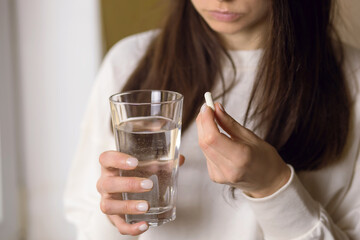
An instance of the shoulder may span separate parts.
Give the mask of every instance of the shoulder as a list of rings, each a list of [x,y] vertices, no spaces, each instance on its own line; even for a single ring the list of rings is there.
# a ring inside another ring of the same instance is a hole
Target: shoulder
[[[359,96],[360,94],[360,49],[358,49],[352,46],[345,44],[343,44],[343,48],[344,58],[343,65],[345,76],[348,82],[349,87],[352,97]]]
[[[114,45],[108,52],[106,57],[108,61],[112,62],[116,65],[124,62],[129,63],[135,62],[137,63],[145,53],[148,47],[151,42],[158,34],[159,30],[152,30],[148,31],[129,36],[121,40]]]
[[[96,80],[93,88],[97,90],[96,91],[109,96],[114,93],[120,91],[127,80],[132,73],[135,69],[137,67],[138,63],[145,53],[150,43],[154,37],[159,33],[158,29],[149,31],[133,35],[125,38],[121,40],[117,43],[109,50],[104,59],[97,74]]]
[[[158,34],[159,30],[152,30],[149,31],[133,35],[125,38],[116,43],[108,52],[103,60],[97,76],[97,82],[96,80],[98,86],[103,86],[112,91],[119,91],[123,86],[126,82],[129,77],[136,68],[140,60],[144,55],[148,47],[151,42]]]

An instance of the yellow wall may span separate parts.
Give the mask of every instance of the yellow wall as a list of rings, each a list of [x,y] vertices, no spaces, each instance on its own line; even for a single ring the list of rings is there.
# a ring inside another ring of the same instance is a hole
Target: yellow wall
[[[164,14],[165,8],[165,0],[101,0],[102,15],[103,21],[104,40],[106,51],[114,44],[121,39],[129,35],[150,29],[157,28],[160,24]]]
[[[339,9],[340,18],[337,19],[337,25],[341,38],[347,43],[356,47],[360,49],[360,19],[359,15],[360,9],[360,0],[338,0],[337,2]]]

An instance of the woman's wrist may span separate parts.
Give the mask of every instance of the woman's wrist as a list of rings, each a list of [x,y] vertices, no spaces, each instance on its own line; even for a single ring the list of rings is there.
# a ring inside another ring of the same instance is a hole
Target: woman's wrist
[[[285,162],[279,173],[268,187],[261,189],[253,191],[244,191],[244,193],[250,197],[255,198],[263,198],[269,196],[273,194],[283,187],[289,180],[291,176],[291,170],[290,168]]]

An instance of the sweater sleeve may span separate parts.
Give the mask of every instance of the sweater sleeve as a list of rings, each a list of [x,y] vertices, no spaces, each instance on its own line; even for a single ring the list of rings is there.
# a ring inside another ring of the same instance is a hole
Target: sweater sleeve
[[[250,198],[244,194],[256,216],[256,218],[263,232],[265,239],[288,240],[294,239],[299,240],[307,240],[311,239],[324,240],[335,240],[360,239],[360,222],[357,220],[360,215],[360,185],[360,167],[358,163],[356,167],[356,172],[353,179],[352,185],[347,195],[352,203],[353,207],[343,220],[348,223],[341,228],[334,223],[329,215],[321,205],[312,198],[300,181],[291,166],[291,176],[289,181],[282,188],[272,195],[261,199]]]
[[[98,158],[102,152],[115,149],[115,142],[111,127],[111,116],[109,102],[109,97],[114,93],[119,92],[136,66],[138,61],[142,56],[153,33],[148,32],[141,35],[136,35],[121,41],[108,53],[103,62],[92,90],[87,108],[81,128],[80,140],[77,149],[69,174],[64,196],[65,212],[66,218],[77,227],[77,240],[99,240],[97,239],[117,240],[138,239],[138,237],[124,236],[119,233],[116,227],[113,226],[105,214],[100,211],[100,202],[101,198],[96,189],[96,184],[101,172],[101,168]]]
[[[291,166],[291,176],[288,182],[282,188],[272,195],[264,198],[258,199],[252,198],[244,195],[250,205],[263,232],[265,239],[288,240],[294,239],[299,240],[308,240],[312,239],[323,240],[341,240],[360,239],[360,223],[358,220],[360,216],[360,165],[357,163],[351,186],[344,200],[345,204],[349,206],[349,212],[347,212],[338,224],[335,224],[332,219],[322,206],[312,198],[300,181]]]

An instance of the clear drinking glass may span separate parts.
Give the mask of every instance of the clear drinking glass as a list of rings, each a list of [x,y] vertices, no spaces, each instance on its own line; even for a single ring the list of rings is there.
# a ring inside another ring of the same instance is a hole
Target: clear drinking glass
[[[113,128],[116,142],[117,150],[135,157],[139,160],[139,164],[136,169],[129,171],[121,170],[119,175],[124,176],[147,178],[151,179],[154,184],[153,188],[150,192],[142,193],[122,193],[123,200],[144,200],[148,201],[150,207],[147,213],[139,215],[126,215],[126,222],[131,223],[143,221],[147,221],[150,226],[157,226],[174,220],[176,216],[177,178],[179,162],[179,152],[181,132],[183,100],[183,96],[177,92],[158,90],[137,90],[128,92],[116,94],[110,97],[110,102],[112,117]]]

